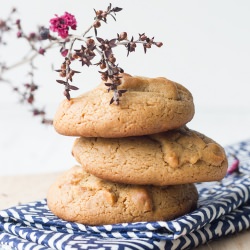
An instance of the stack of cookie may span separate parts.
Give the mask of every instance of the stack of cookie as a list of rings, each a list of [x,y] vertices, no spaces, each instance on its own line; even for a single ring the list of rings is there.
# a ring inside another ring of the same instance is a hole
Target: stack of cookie
[[[135,77],[123,73],[120,88],[129,90],[123,96],[119,105],[108,105],[113,93],[108,93],[103,82],[93,90],[69,101],[65,99],[59,107],[54,118],[54,126],[57,132],[64,135],[77,137],[73,146],[72,153],[81,166],[74,167],[62,174],[56,182],[50,187],[47,198],[48,206],[53,213],[62,219],[92,225],[109,224],[127,222],[170,220],[189,212],[197,206],[198,194],[194,183],[219,180],[225,176],[227,168],[227,159],[223,148],[217,143],[203,134],[189,129],[186,125],[194,116],[194,105],[192,95],[184,86],[162,77],[157,78]]]

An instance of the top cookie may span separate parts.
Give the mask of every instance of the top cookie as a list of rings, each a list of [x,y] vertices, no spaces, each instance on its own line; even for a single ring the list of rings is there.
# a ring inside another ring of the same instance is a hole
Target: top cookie
[[[126,89],[127,91],[122,97],[119,105],[113,104],[109,104],[112,94],[107,91],[107,87],[102,83],[94,89],[76,98],[72,98],[70,101],[66,100],[62,101],[54,117],[54,127],[58,133],[69,136],[96,137],[114,138],[119,137],[137,136],[157,133],[173,129],[180,127],[190,121],[194,115],[194,105],[192,95],[186,88],[179,84],[162,77],[153,78],[139,77],[133,77],[127,74],[122,74],[120,89]]]

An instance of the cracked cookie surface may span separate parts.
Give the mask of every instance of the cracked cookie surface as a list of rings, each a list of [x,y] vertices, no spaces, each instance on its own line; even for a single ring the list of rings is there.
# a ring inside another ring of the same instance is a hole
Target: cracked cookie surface
[[[210,181],[217,181],[221,179],[225,176],[228,165],[224,149],[216,142],[204,135],[196,131],[190,130],[185,126],[181,128],[161,133],[146,136],[122,138],[86,138],[80,137],[75,140],[72,150],[73,155],[86,171],[100,178],[116,182],[132,184],[150,184],[159,186]]]
[[[133,77],[127,74],[123,74],[121,79],[122,83],[118,88],[128,90],[122,97],[119,105],[108,105],[113,94],[108,92],[106,86],[102,83],[94,89],[76,98],[62,101],[58,108],[54,118],[54,128],[58,133],[69,136],[98,137],[114,138],[119,137],[137,136],[162,132],[180,127],[190,121],[193,117],[195,112],[192,94],[182,85],[169,80],[163,77],[152,78],[140,77]]]
[[[128,222],[150,221],[165,220],[170,220],[187,213],[195,209],[197,205],[198,195],[197,190],[194,184],[187,184],[164,187],[130,185],[114,183],[102,180],[84,171],[82,167],[78,166],[74,167],[62,174],[51,186],[48,192],[47,199],[48,206],[52,212],[60,218],[68,221],[72,221],[90,225],[95,225],[110,224]]]

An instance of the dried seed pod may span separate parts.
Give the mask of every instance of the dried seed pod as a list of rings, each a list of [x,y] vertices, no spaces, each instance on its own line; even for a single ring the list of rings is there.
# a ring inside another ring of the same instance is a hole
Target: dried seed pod
[[[105,69],[106,67],[106,63],[101,63],[100,66],[101,69]]]
[[[122,32],[119,36],[118,38],[120,42],[121,41],[127,39],[127,33],[126,32]]]
[[[59,75],[62,77],[66,77],[66,70],[62,70]]]
[[[115,63],[116,59],[113,54],[111,54],[108,59],[110,61],[108,62]]]
[[[96,16],[101,16],[103,12],[102,10],[97,10],[96,12]]]
[[[73,53],[72,56],[73,59],[78,59],[80,57],[76,54],[78,53]]]
[[[161,42],[157,42],[154,44],[158,47],[160,47],[164,44]]]
[[[95,28],[99,28],[101,26],[101,22],[98,20],[96,21],[95,21],[93,25]]]

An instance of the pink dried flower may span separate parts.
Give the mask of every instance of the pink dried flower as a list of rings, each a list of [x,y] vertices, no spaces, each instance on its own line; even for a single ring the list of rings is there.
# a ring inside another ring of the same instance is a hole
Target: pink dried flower
[[[240,162],[238,158],[234,155],[231,155],[234,157],[234,161],[233,162],[229,167],[227,171],[227,174],[231,174],[235,172],[239,172],[239,164]]]
[[[17,36],[18,38],[22,37],[22,32],[20,31],[17,32]]]
[[[40,47],[38,51],[39,54],[44,55],[45,51],[46,50]]]
[[[59,36],[63,38],[67,38],[68,37],[68,33],[69,27],[74,30],[76,30],[77,24],[76,20],[74,16],[67,12],[65,12],[63,16],[58,17],[58,15],[54,15],[57,17],[51,19],[50,21],[51,27],[50,25],[50,30],[54,32],[57,32]]]
[[[31,40],[36,38],[36,33],[35,32],[31,32],[29,35],[28,39],[30,39]]]
[[[60,51],[62,56],[65,57],[66,57],[68,53],[68,49],[61,49]]]

